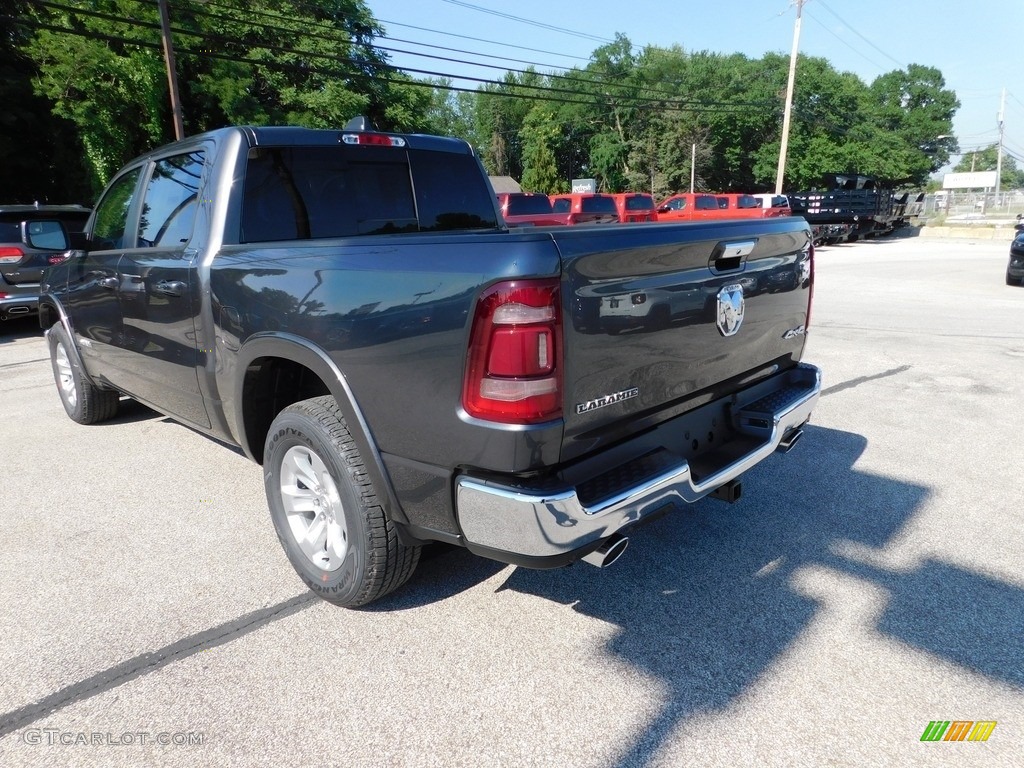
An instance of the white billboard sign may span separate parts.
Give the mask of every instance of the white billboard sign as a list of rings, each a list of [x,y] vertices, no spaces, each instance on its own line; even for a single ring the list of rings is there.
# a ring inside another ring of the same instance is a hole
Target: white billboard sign
[[[944,175],[943,187],[945,189],[995,188],[996,184],[996,171],[986,171],[983,172],[949,173]]]
[[[571,185],[572,193],[592,193],[596,192],[596,179],[573,179]]]

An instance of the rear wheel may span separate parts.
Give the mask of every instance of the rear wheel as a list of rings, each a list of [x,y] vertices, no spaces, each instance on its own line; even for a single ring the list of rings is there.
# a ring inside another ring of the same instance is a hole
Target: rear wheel
[[[69,417],[74,421],[81,424],[93,424],[113,417],[117,412],[120,396],[118,391],[101,389],[90,382],[69,352],[71,348],[71,342],[63,326],[59,324],[51,328],[48,334],[51,360],[55,381],[62,404]]]
[[[291,564],[309,588],[325,600],[346,607],[357,607],[372,602],[404,584],[416,569],[421,547],[407,547],[399,541],[396,528],[381,506],[379,492],[365,470],[364,462],[334,398],[324,396],[302,401],[283,410],[272,423],[265,445],[264,462],[266,493],[275,530]]]

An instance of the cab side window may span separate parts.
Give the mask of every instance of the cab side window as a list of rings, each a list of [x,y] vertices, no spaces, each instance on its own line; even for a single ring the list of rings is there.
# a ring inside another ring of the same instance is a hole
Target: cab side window
[[[159,160],[145,189],[139,226],[138,247],[182,248],[191,237],[197,208],[199,187],[202,179],[203,154],[200,150]]]
[[[92,233],[93,249],[98,250],[113,250],[127,247],[125,240],[127,220],[141,168],[137,168],[128,172],[115,181],[97,206]]]

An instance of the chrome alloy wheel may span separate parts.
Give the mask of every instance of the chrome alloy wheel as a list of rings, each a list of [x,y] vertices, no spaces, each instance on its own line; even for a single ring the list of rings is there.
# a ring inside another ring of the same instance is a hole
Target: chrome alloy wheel
[[[348,551],[348,534],[343,506],[335,483],[322,459],[307,446],[299,445],[290,448],[282,459],[280,477],[280,492],[290,531],[300,549],[314,566],[324,571],[334,571],[341,567]]]
[[[57,342],[55,356],[61,394],[67,404],[73,409],[76,408],[78,397],[72,366],[68,355],[63,343]]]

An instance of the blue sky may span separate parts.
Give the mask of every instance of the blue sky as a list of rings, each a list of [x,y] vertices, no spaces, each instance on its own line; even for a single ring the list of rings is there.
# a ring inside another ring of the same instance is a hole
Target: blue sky
[[[503,56],[533,62],[540,72],[584,64],[592,51],[621,31],[638,47],[680,45],[686,50],[742,53],[756,59],[770,50],[790,54],[797,9],[789,0],[664,0],[659,3],[616,0],[504,0],[365,0],[373,15],[385,25],[389,40],[378,41],[383,46],[458,59],[479,60],[521,69],[527,65],[498,59]],[[880,74],[914,63],[937,67],[962,101],[954,121],[954,131],[964,151],[996,143],[1001,90],[1005,87],[1004,140],[1007,151],[1024,161],[1024,0],[805,0],[800,41],[800,53],[828,58],[837,70],[854,72],[868,83]],[[487,78],[499,77],[501,71],[395,52],[390,55],[395,66]],[[426,48],[426,44],[477,52],[483,56]],[[456,85],[476,87],[471,81],[456,81]]]

